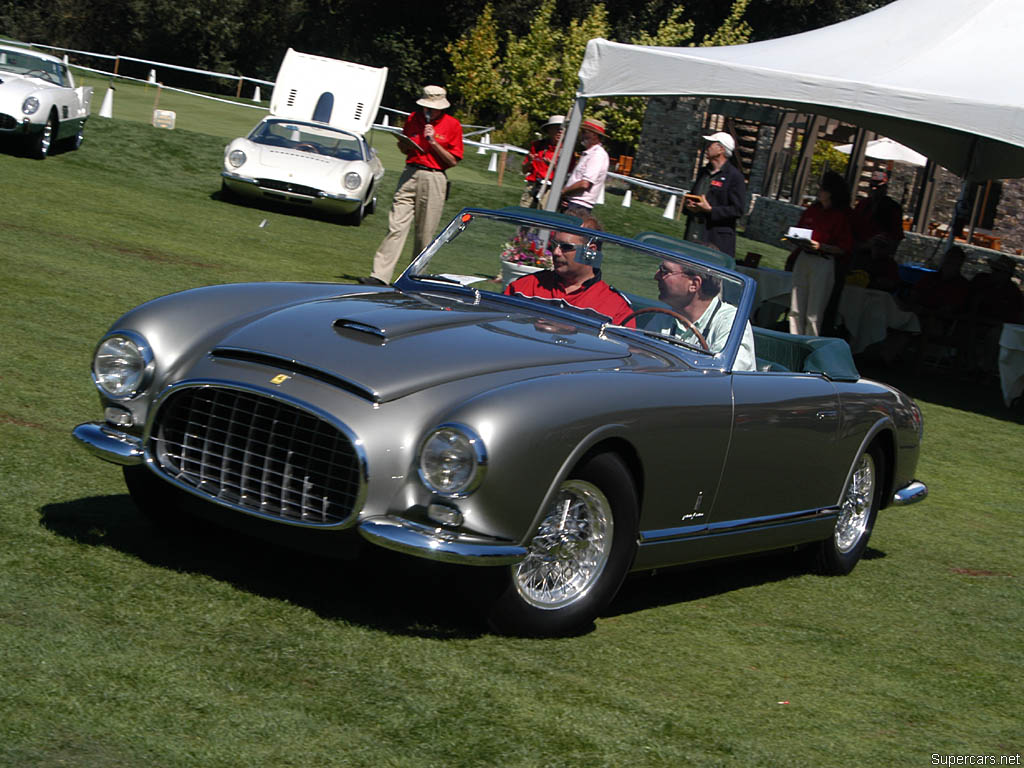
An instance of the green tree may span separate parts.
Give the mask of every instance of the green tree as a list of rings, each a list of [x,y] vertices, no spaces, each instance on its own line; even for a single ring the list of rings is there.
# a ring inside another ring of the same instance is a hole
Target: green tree
[[[472,122],[510,105],[503,98],[502,77],[499,71],[499,53],[498,30],[494,20],[493,6],[488,2],[474,25],[460,38],[446,47],[453,69],[453,74],[448,87],[461,96],[462,116],[465,121]]]

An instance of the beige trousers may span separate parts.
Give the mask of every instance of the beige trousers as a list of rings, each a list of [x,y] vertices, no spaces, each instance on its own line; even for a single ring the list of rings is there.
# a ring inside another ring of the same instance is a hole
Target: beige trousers
[[[445,199],[447,179],[444,173],[415,168],[407,166],[400,177],[388,218],[389,230],[374,256],[372,276],[385,282],[390,283],[407,238],[410,227],[414,227],[414,255],[418,255],[433,239],[441,216]]]
[[[797,257],[794,267],[790,309],[788,320],[791,334],[819,336],[822,330],[821,322],[830,297],[835,278],[833,261],[832,257],[824,257],[802,252]]]

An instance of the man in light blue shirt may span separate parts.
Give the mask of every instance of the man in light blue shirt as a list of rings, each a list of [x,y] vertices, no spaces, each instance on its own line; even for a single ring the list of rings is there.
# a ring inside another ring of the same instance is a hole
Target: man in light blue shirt
[[[700,332],[712,352],[717,354],[726,346],[734,321],[737,308],[721,299],[721,280],[709,271],[697,270],[675,262],[664,261],[654,275],[659,287],[659,299],[688,320],[690,325],[663,315],[658,316],[659,326],[657,330],[672,335],[697,346],[702,346],[693,328]],[[745,324],[741,343],[733,369],[739,371],[752,371],[756,369],[753,332],[748,320]]]

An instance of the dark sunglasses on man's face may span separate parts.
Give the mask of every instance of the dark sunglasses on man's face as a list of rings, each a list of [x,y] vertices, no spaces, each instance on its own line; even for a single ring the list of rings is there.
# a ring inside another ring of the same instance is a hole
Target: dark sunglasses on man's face
[[[576,244],[555,240],[553,239],[549,241],[549,249],[553,252],[557,249],[566,254],[571,254],[576,250],[577,246]]]

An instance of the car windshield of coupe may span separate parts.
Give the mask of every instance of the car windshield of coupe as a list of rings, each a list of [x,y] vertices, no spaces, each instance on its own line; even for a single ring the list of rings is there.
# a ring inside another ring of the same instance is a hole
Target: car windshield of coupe
[[[661,253],[633,244],[621,243],[587,230],[572,232],[553,223],[537,226],[493,215],[464,211],[409,268],[404,276],[431,290],[445,286],[461,286],[475,302],[487,300],[486,292],[510,294],[520,306],[576,319],[619,326],[705,355],[721,353],[732,334],[742,332],[737,310],[743,291],[743,281],[708,261]],[[575,273],[584,279],[583,292],[593,296],[596,309],[586,305],[592,301],[572,297],[573,287],[566,296],[562,279],[573,267],[566,264],[570,253],[574,262],[586,262],[591,270]],[[698,275],[707,307],[692,325],[701,333],[695,334],[687,318],[698,304],[688,307]],[[630,303],[624,318],[618,294]],[[531,272],[539,275],[516,284]],[[614,318],[600,313],[609,310],[615,312]],[[604,282],[614,292],[592,282]]]
[[[63,64],[48,60],[34,55],[28,52],[6,50],[0,50],[0,70],[42,79],[59,86],[67,86],[68,84]]]
[[[355,135],[323,125],[314,125],[287,120],[265,120],[257,126],[248,138],[254,143],[267,146],[292,149],[344,160],[365,160],[361,140]]]

